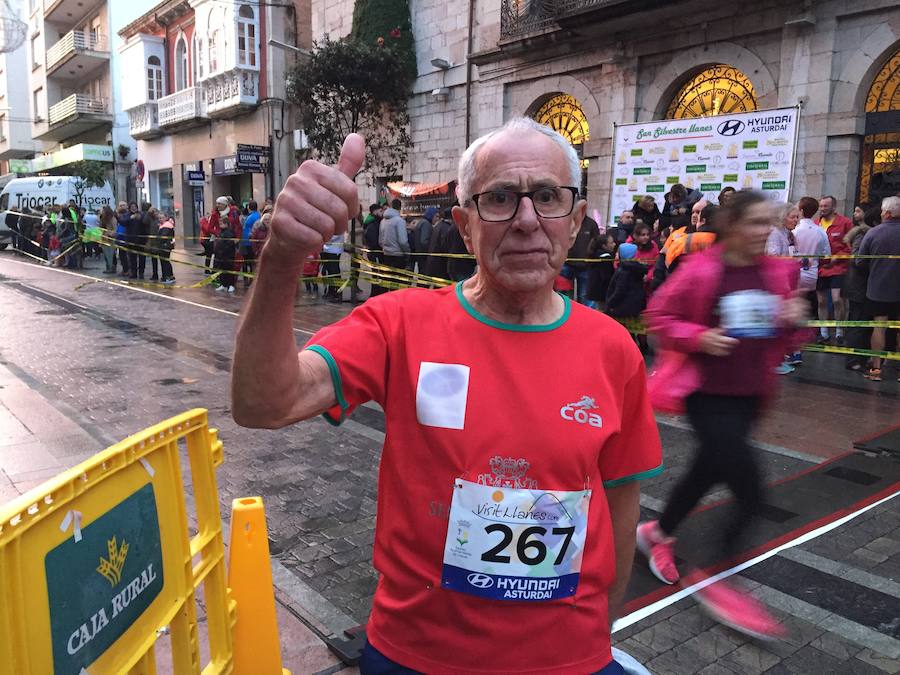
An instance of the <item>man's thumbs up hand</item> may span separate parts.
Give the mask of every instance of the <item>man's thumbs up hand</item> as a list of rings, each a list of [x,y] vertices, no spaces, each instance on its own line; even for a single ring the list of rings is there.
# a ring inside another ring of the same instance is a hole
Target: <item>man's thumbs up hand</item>
[[[345,140],[336,167],[330,167],[313,160],[306,160],[288,180],[276,199],[268,239],[265,246],[263,260],[278,259],[279,264],[299,268],[307,254],[320,251],[323,245],[336,234],[342,234],[346,231],[348,222],[359,210],[357,188],[353,180],[361,167],[365,156],[365,146],[363,138],[357,134],[349,134]]]

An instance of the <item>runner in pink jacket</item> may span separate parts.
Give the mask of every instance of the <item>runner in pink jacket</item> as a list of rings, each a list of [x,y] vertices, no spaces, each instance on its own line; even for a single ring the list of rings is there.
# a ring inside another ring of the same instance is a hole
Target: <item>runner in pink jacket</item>
[[[797,329],[803,323],[806,304],[797,292],[798,266],[794,261],[769,258],[763,255],[774,217],[772,205],[761,192],[745,191],[736,194],[721,211],[716,225],[718,245],[690,256],[655,294],[645,314],[651,332],[659,337],[663,351],[648,385],[654,407],[667,412],[685,411],[700,443],[688,471],[674,488],[660,519],[639,524],[636,545],[647,557],[652,573],[668,585],[681,580],[674,556],[675,530],[714,485],[725,483],[737,498],[732,518],[716,535],[720,542],[708,564],[732,561],[741,550],[742,538],[762,506],[763,481],[757,453],[750,442],[750,434],[764,406],[775,392],[775,368],[803,335]],[[759,637],[779,637],[784,630],[760,603],[723,581],[697,591],[697,600],[718,620],[742,632]],[[692,573],[692,582],[704,579],[700,571]]]

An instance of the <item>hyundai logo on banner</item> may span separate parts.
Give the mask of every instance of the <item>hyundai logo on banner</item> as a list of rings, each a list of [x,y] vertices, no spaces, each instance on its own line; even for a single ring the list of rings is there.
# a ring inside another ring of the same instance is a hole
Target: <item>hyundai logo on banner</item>
[[[720,123],[717,129],[719,134],[725,136],[733,136],[738,134],[744,129],[745,125],[743,121],[737,120],[727,120],[721,123]]]
[[[471,573],[467,577],[469,584],[478,588],[489,588],[493,586],[494,582],[493,578],[487,575],[479,573]]]

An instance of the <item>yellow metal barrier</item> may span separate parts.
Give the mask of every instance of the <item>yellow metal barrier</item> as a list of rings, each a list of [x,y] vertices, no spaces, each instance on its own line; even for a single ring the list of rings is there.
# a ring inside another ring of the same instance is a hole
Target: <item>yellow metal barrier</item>
[[[222,526],[214,470],[222,461],[222,444],[208,424],[206,411],[198,408],[175,417],[128,438],[0,508],[0,675],[97,675],[101,673],[155,674],[158,634],[168,632],[170,648],[166,657],[175,673],[229,674],[233,669],[233,630],[237,607],[227,588]],[[198,622],[198,598],[205,609],[206,645],[202,645]],[[183,443],[190,469],[189,483],[184,483],[179,446]],[[193,514],[189,514],[185,487],[192,496]]]

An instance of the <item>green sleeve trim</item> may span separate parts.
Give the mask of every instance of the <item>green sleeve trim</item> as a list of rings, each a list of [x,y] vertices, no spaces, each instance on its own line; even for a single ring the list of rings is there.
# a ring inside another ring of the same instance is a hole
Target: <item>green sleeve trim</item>
[[[518,324],[513,324],[497,321],[488,317],[477,311],[465,297],[463,291],[464,280],[456,284],[456,295],[463,309],[471,316],[478,321],[493,328],[516,332],[526,332],[531,333],[551,331],[561,326],[568,320],[571,310],[571,304],[569,299],[566,295],[560,294],[564,303],[564,310],[560,318],[551,323],[538,325]]]
[[[318,354],[324,359],[329,369],[334,389],[337,402],[341,409],[341,413],[340,418],[336,420],[326,411],[322,415],[327,422],[333,426],[340,426],[347,417],[347,412],[349,406],[344,397],[343,393],[341,375],[337,364],[330,352],[325,348],[319,345],[312,345],[305,348],[308,350]]]
[[[617,487],[630,482],[642,480],[658,475],[663,471],[665,465],[661,464],[658,467],[642,472],[603,482],[603,486],[606,488],[610,488]]]

